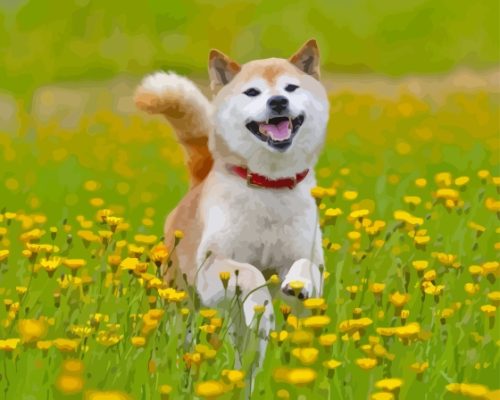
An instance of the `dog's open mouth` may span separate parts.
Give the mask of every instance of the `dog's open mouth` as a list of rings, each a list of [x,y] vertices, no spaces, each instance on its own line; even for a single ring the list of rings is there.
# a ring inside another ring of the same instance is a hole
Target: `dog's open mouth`
[[[303,123],[305,118],[303,113],[295,118],[288,116],[283,116],[271,118],[269,120],[260,122],[256,121],[252,121],[246,124],[246,126],[256,137],[265,142],[274,149],[280,151],[284,151],[289,148],[292,143],[294,137]]]

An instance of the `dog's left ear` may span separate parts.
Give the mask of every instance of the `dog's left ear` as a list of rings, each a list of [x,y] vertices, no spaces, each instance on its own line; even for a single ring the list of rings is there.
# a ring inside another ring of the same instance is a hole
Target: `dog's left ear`
[[[310,75],[319,80],[320,76],[319,61],[319,49],[317,43],[315,39],[310,39],[291,57],[289,59],[290,62],[305,73]]]
[[[210,86],[213,91],[217,91],[232,80],[236,74],[240,71],[241,68],[239,64],[223,53],[217,50],[212,49],[209,54],[209,77],[211,82]]]

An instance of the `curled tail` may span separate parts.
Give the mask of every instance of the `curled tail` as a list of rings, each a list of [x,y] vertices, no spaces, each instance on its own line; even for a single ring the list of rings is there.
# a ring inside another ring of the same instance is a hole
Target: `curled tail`
[[[211,120],[211,104],[192,81],[172,73],[158,72],[144,78],[142,82],[136,91],[134,99],[138,109],[154,114],[163,114],[174,128],[178,139],[186,151],[188,168],[192,187],[202,181],[208,174],[213,164],[213,160],[208,148],[208,133],[212,129]]]

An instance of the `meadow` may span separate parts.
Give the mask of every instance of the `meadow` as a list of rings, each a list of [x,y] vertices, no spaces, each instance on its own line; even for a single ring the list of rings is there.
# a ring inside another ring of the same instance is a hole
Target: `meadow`
[[[239,354],[229,339],[229,311],[206,309],[198,303],[193,288],[168,288],[162,281],[159,268],[176,249],[163,246],[163,219],[188,188],[182,153],[167,123],[140,114],[121,115],[105,107],[84,115],[75,126],[64,128],[58,119],[41,120],[34,117],[20,101],[15,118],[17,129],[0,131],[0,399],[240,399],[248,395],[250,382],[254,380],[251,399],[500,399],[499,336],[500,217],[499,128],[499,94],[484,90],[451,92],[439,101],[405,92],[394,98],[346,91],[331,94],[331,116],[325,148],[316,171],[319,186],[310,193],[317,201],[326,256],[324,296],[296,304],[275,296],[276,330],[271,333],[263,369],[250,376],[256,355],[255,327],[248,333]],[[280,283],[272,276],[268,286],[277,293]],[[177,242],[187,234],[179,227]]]

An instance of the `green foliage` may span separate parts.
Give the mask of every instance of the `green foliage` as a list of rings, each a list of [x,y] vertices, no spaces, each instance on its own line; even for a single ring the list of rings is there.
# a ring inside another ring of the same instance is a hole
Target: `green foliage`
[[[326,71],[371,72],[392,75],[444,72],[461,65],[484,68],[496,65],[499,60],[499,2],[492,0],[479,2],[415,0],[408,1],[386,0],[382,2],[367,0],[345,1],[314,0],[306,2],[277,0],[260,2],[255,0],[206,2],[202,1],[164,1],[156,0],[125,2],[116,0],[100,1],[15,1],[0,3],[0,71],[1,87],[22,94],[42,84],[63,80],[108,78],[123,73],[136,75],[162,68],[205,76],[207,51],[211,47],[219,48],[243,62],[258,57],[289,57],[307,38],[316,37],[321,45],[324,67]]]

